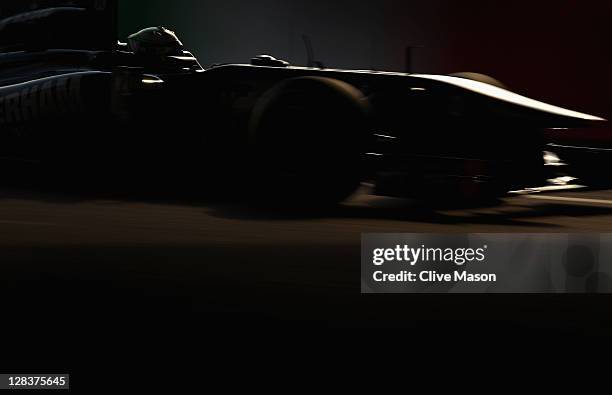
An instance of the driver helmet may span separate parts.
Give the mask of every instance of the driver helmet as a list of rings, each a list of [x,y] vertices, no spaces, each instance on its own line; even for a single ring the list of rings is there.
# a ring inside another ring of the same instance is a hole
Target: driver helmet
[[[133,34],[128,37],[128,44],[130,49],[135,53],[140,55],[155,56],[181,55],[183,49],[183,45],[174,32],[164,27],[159,27],[150,27]]]

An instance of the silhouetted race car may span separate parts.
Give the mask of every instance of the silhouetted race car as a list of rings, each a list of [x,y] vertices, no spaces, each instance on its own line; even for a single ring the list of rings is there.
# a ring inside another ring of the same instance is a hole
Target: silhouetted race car
[[[253,58],[249,64],[226,64],[203,68],[172,31],[162,27],[147,28],[129,37],[126,43],[117,42],[114,25],[116,6],[113,1],[5,1],[0,8],[0,130],[0,153],[4,159],[37,164],[52,176],[71,175],[84,183],[123,179],[130,187],[153,183],[163,189],[181,185],[204,191],[210,188],[238,191],[254,199],[281,205],[328,205],[344,200],[364,181],[372,181],[376,194],[462,201],[478,201],[502,196],[510,191],[539,186],[552,176],[545,165],[542,132],[545,128],[565,128],[602,123],[603,119],[536,101],[508,91],[490,77],[466,73],[453,76],[298,67],[266,55]]]

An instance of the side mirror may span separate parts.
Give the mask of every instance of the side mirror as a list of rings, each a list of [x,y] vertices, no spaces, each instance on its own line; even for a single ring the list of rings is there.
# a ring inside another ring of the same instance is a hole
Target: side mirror
[[[251,64],[258,66],[281,67],[288,67],[289,63],[285,61],[277,59],[269,55],[260,55],[251,59]]]

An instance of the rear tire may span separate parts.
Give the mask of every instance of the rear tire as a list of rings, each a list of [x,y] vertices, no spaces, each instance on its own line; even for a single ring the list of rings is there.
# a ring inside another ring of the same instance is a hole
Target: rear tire
[[[250,124],[252,179],[251,197],[257,202],[276,207],[305,208],[318,208],[332,206],[344,200],[358,188],[363,174],[363,156],[368,135],[367,120],[368,109],[366,100],[358,90],[348,84],[334,79],[315,77],[304,77],[284,81],[266,92],[256,105],[252,113]]]

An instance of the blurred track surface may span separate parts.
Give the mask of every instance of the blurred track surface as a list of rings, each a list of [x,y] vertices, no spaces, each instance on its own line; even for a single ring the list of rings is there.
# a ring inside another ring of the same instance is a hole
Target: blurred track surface
[[[561,298],[553,296],[496,296],[492,297],[427,295],[360,295],[359,235],[369,232],[612,232],[612,191],[576,191],[546,195],[511,197],[498,207],[439,211],[428,210],[409,201],[371,196],[362,191],[337,210],[319,215],[289,215],[250,209],[237,205],[204,202],[148,201],[141,199],[116,199],[4,188],[0,193],[0,286],[7,305],[24,314],[33,309],[44,312],[55,322],[58,311],[68,317],[122,322],[139,317],[177,317],[205,321],[208,328],[232,326],[412,326],[447,320],[484,320],[493,325],[525,325],[531,328],[558,328],[561,320],[569,332],[585,330],[584,323],[594,333],[610,325],[600,317],[611,315],[610,297]]]

